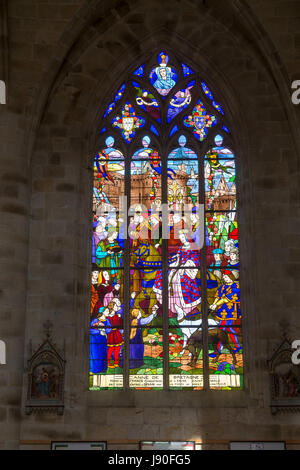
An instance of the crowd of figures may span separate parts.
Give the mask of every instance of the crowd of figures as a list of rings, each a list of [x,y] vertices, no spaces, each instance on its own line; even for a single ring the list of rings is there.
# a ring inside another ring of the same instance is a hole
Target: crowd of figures
[[[109,103],[103,116],[103,127],[100,132],[106,145],[94,159],[92,278],[90,370],[90,387],[103,388],[122,387],[125,351],[129,352],[129,385],[133,388],[162,388],[163,377],[168,375],[170,387],[200,389],[203,385],[203,354],[209,354],[210,388],[234,388],[242,386],[243,369],[241,327],[238,230],[236,212],[235,156],[224,140],[229,142],[230,131],[225,122],[225,110],[194,68],[163,51],[131,72],[125,82],[119,86],[113,101]],[[213,140],[208,151],[201,157],[199,142],[204,142],[210,136]],[[127,203],[121,204],[118,197],[127,195],[131,213],[127,214]],[[115,144],[115,137],[127,149],[125,157]],[[208,330],[208,352],[203,342],[204,328]],[[164,375],[163,366],[169,360],[169,373]],[[203,216],[197,211],[202,201]],[[130,284],[129,292],[124,292],[124,286]]]
[[[153,347],[162,343],[163,287],[161,222],[160,215],[141,212],[142,207],[138,205],[129,225],[130,241],[130,276],[131,280],[130,303],[130,321],[129,360],[130,368],[137,373],[138,369],[145,366],[145,347],[147,344],[146,371],[155,363],[155,369],[162,369],[162,350]],[[169,219],[168,311],[170,334],[170,360],[189,371],[203,366],[199,357],[202,346],[202,312],[200,252],[195,241],[198,237],[199,221],[195,211],[189,215],[190,223],[189,229],[183,228],[186,224],[186,216],[179,218],[178,214],[171,213]],[[91,374],[107,373],[107,369],[118,369],[115,373],[120,372],[123,366],[124,338],[123,284],[124,280],[124,268],[123,264],[124,242],[109,216],[105,223],[95,217],[95,245],[92,279],[91,324]],[[216,218],[207,218],[206,225],[207,260],[207,284],[208,316],[211,364],[217,361],[225,347],[232,356],[228,370],[232,374],[238,361],[236,357],[241,350],[241,327],[238,244],[235,227],[231,231],[233,220],[227,219],[227,225],[230,232],[219,231],[220,226],[224,221],[224,216],[221,221]],[[144,238],[146,228],[149,238]],[[97,228],[101,226],[101,237]]]
[[[161,198],[161,163],[157,152],[150,147],[150,138],[146,135],[142,140],[143,147],[132,156],[131,175],[135,183],[131,192],[131,210],[127,225],[120,214],[113,192],[115,186],[124,184],[124,165],[121,159],[122,154],[114,148],[114,138],[106,138],[107,146],[95,160],[94,212],[92,254],[93,269],[92,274],[90,364],[90,375],[122,375],[124,363],[124,271],[130,270],[129,353],[129,369],[135,388],[147,388],[146,376],[156,377],[158,389],[163,376],[164,339],[163,334],[163,316],[168,314],[169,338],[169,357],[170,375],[181,376],[180,385],[193,386],[193,382],[187,380],[187,376],[192,376],[195,387],[201,383],[199,377],[203,375],[203,340],[202,333],[203,311],[203,288],[205,292],[209,346],[209,370],[216,388],[231,387],[233,382],[224,380],[224,375],[242,375],[242,357],[238,230],[236,218],[235,185],[235,171],[233,155],[222,144],[222,140],[216,140],[216,147],[207,154],[205,161],[205,221],[201,217],[197,207],[199,187],[198,174],[198,161],[194,152],[185,146],[187,140],[183,135],[178,139],[179,147],[170,154],[167,167],[168,185],[168,221],[162,221]],[[167,232],[168,268],[163,271],[163,233]],[[125,234],[129,236],[130,266],[124,268]],[[201,278],[201,249],[204,244],[206,255],[206,280]],[[168,312],[164,310],[168,300]]]

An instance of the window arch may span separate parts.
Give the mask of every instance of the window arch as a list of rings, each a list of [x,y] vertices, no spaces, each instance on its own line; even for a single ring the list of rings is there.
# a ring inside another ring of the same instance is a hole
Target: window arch
[[[243,389],[243,362],[239,275],[239,259],[236,190],[236,162],[225,110],[200,75],[193,68],[165,51],[161,52],[133,70],[124,83],[120,83],[111,99],[106,105],[100,128],[101,149],[94,159],[92,273],[90,345],[90,390],[129,388],[139,390],[173,389],[178,390],[225,389]]]

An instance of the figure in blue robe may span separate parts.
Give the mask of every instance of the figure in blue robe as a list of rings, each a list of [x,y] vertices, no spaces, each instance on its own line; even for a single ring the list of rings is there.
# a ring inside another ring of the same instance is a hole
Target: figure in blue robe
[[[155,68],[155,70],[157,77],[157,78],[153,85],[157,90],[160,94],[164,95],[168,94],[169,90],[174,87],[176,83],[175,82],[171,77],[172,73],[170,67],[162,66]]]
[[[241,321],[240,298],[240,288],[238,280],[233,281],[234,275],[229,271],[225,271],[223,277],[230,277],[231,281],[227,280],[222,286],[220,286],[215,296],[215,300],[211,307],[215,312],[214,316],[219,322],[219,328],[228,333],[229,336],[234,344],[234,353],[241,351],[241,346],[238,339],[238,335],[240,334]],[[220,352],[222,348],[221,342],[218,346]]]
[[[107,370],[107,344],[106,333],[110,331],[110,329],[101,329],[95,326],[99,321],[98,317],[91,321],[90,336],[90,372],[96,374],[101,373],[105,373]],[[105,327],[106,321],[101,322]]]

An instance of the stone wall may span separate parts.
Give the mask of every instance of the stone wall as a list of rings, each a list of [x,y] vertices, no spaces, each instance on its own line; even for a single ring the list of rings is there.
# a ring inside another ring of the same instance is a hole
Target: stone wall
[[[111,448],[136,447],[139,440],[194,440],[205,443],[206,448],[224,448],[229,440],[287,440],[292,447],[300,443],[297,415],[270,415],[267,361],[281,339],[282,323],[287,322],[293,339],[300,339],[300,324],[298,315],[300,266],[299,247],[299,130],[300,110],[291,103],[291,80],[300,79],[299,2],[287,0],[207,0],[205,6],[199,1],[127,1],[8,0],[8,103],[0,108],[1,167],[0,236],[0,338],[7,343],[7,364],[0,367],[0,448],[48,448],[50,440],[108,440]],[[242,268],[241,281],[243,298],[246,374],[245,392],[202,393],[178,392],[88,392],[88,348],[91,176],[87,168],[97,146],[97,132],[103,103],[112,86],[126,76],[126,69],[139,63],[162,44],[192,62],[222,98],[233,133],[239,164],[240,243]],[[48,319],[54,324],[54,337],[59,346],[66,340],[66,386],[64,415],[24,415],[27,381],[25,369],[30,339],[36,347],[43,340],[43,324]]]

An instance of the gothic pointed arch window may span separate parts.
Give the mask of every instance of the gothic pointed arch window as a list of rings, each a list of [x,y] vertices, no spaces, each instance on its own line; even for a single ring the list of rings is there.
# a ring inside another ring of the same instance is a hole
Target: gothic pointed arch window
[[[243,361],[239,274],[239,255],[234,146],[222,101],[191,64],[182,62],[166,51],[161,51],[148,61],[133,69],[125,81],[117,85],[105,107],[99,129],[100,146],[94,159],[93,172],[93,230],[91,282],[90,334],[90,390],[122,389],[151,390],[171,389],[178,390],[234,390],[243,388]]]

